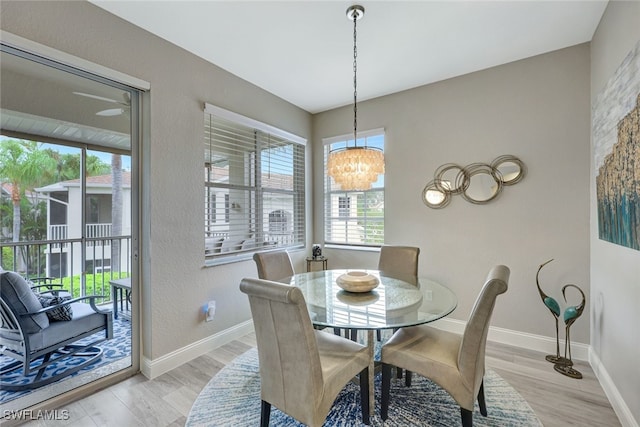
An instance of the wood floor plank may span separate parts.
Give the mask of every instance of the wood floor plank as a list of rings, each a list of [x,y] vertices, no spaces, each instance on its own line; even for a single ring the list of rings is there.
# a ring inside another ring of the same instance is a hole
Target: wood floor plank
[[[183,426],[193,403],[202,389],[216,373],[235,358],[256,345],[254,333],[250,333],[217,349],[211,351],[153,380],[148,380],[140,374],[67,406],[70,411],[70,419],[63,425],[76,426]],[[528,350],[489,342],[486,351],[486,367],[495,371],[517,391],[529,404],[545,427],[579,426],[584,427],[618,427],[620,423],[588,363],[577,360],[575,366],[585,377],[581,380],[571,379],[554,371],[553,365],[544,359],[545,354]],[[31,425],[51,425],[33,421]]]

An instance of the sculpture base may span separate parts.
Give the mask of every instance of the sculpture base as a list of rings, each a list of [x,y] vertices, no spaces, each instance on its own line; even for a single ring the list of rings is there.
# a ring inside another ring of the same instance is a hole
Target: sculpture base
[[[555,366],[554,364],[554,369],[558,372],[566,376],[576,379],[581,379],[583,378],[582,374],[571,366],[567,365],[556,364]]]
[[[544,358],[549,362],[555,364],[572,366],[573,364],[572,360],[566,358],[561,356],[552,355],[548,355]]]

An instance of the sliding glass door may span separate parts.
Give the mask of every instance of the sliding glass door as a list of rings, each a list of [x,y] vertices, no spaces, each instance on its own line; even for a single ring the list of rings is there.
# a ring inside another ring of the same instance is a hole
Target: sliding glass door
[[[12,392],[0,389],[0,401],[6,414],[29,407],[122,370],[137,371],[137,318],[136,310],[138,269],[136,262],[138,225],[136,220],[138,201],[136,161],[139,143],[139,92],[135,89],[2,44],[1,60],[0,199],[0,267],[16,272],[34,283],[45,281],[56,285],[73,298],[97,294],[100,309],[119,309],[119,316],[114,321],[114,337],[100,344],[104,350],[100,361],[65,379],[28,391]],[[19,370],[3,375],[2,382],[25,381],[24,373]],[[64,369],[64,363],[78,363],[70,359],[51,369]],[[9,361],[0,353],[0,366]]]

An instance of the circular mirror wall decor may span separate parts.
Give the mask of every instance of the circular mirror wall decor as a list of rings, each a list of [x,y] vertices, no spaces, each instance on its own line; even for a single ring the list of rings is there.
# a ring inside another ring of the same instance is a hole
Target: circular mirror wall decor
[[[501,180],[503,185],[513,185],[522,180],[525,174],[525,167],[521,160],[514,156],[509,155],[505,155],[497,158],[492,162],[491,166],[498,172],[497,177]]]
[[[481,163],[476,163],[467,166],[465,169],[468,174],[469,180],[469,185],[461,194],[464,199],[475,204],[484,204],[496,198],[500,193],[502,189],[502,181],[496,178],[495,170],[489,165]]]
[[[503,186],[513,185],[521,181],[526,173],[525,164],[518,158],[511,155],[502,155],[493,160],[492,164],[480,163],[473,163],[463,167],[453,163],[446,163],[436,169],[433,180],[426,185],[422,193],[422,201],[429,207],[435,209],[443,208],[450,203],[452,195],[460,194],[467,201],[474,204],[484,204],[496,198],[501,193]]]
[[[423,190],[422,195],[422,199],[424,204],[429,207],[435,209],[439,209],[444,207],[450,203],[451,197],[451,193],[448,191],[444,191],[440,189],[442,187],[442,183],[436,184],[435,180],[428,183]]]
[[[450,163],[441,166],[437,169],[434,175],[434,183],[438,189],[444,193],[448,192],[454,195],[463,192],[468,184],[468,178],[464,168],[456,164]]]

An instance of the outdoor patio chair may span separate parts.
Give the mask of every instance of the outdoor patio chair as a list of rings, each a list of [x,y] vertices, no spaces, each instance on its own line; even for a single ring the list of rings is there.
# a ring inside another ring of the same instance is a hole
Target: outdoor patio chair
[[[98,309],[95,300],[100,296],[88,296],[72,299],[68,299],[45,308],[31,289],[29,283],[17,273],[5,271],[0,274],[0,314],[1,318],[0,333],[0,355],[15,359],[0,367],[1,389],[15,391],[31,390],[56,381],[70,375],[99,360],[103,350],[95,345],[113,337],[113,323],[111,311]],[[22,368],[22,374],[29,382],[17,384],[13,381],[5,381],[8,374],[15,372]],[[73,357],[77,357],[81,361],[71,364],[62,363],[51,370],[50,375],[44,376],[48,367],[57,362],[66,362]],[[99,334],[97,338],[89,343],[79,344],[75,342],[95,334]],[[54,313],[70,320],[50,320],[49,316],[55,317]],[[88,299],[89,303],[80,302]]]
[[[30,286],[32,290],[38,293],[50,293],[54,295],[68,296],[72,295],[69,292],[63,289],[63,284],[54,282],[55,278],[49,277],[36,277],[34,278],[27,278],[28,282],[31,282]]]

